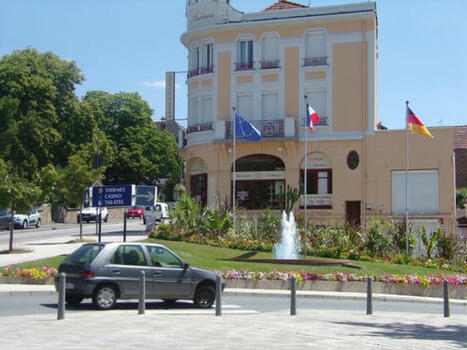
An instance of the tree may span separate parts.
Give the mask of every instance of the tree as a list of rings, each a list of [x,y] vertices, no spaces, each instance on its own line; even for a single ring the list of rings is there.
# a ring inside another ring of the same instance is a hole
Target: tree
[[[74,62],[63,60],[51,52],[40,53],[31,47],[2,57],[0,61],[0,126],[0,156],[15,168],[15,173],[25,177],[30,180],[37,170],[51,163],[64,165],[68,157],[83,140],[90,137],[89,133],[81,127],[90,120],[89,111],[80,107],[80,103],[74,92],[75,86],[85,79]],[[76,133],[79,127],[81,133]]]
[[[25,179],[20,175],[14,173],[12,167],[2,159],[0,159],[0,208],[10,208],[11,215],[10,226],[10,230],[9,251],[13,251],[14,215],[15,211],[22,212],[26,212],[38,204],[42,194],[42,190],[34,183]]]
[[[121,183],[156,185],[161,178],[165,178],[174,183],[178,183],[180,179],[181,160],[178,153],[176,141],[170,133],[158,130],[151,118],[152,110],[147,103],[136,93],[121,93],[112,94],[101,91],[93,91],[87,93],[83,100],[91,106],[99,128],[105,135],[113,151],[113,160],[102,148],[99,153],[104,153],[106,169],[105,177],[108,184],[123,184]]]
[[[75,154],[69,157],[67,166],[65,167],[61,181],[62,192],[66,203],[74,207],[78,206],[80,209],[80,218],[82,214],[83,202],[83,195],[85,190],[92,186],[95,181],[102,178],[105,168],[101,167],[94,169],[92,166],[93,149],[94,145],[90,144],[84,147]],[[80,219],[80,239],[82,239],[82,222]]]

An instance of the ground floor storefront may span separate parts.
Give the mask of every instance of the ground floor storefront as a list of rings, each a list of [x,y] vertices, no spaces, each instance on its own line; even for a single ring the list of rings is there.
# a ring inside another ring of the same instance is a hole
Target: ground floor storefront
[[[204,205],[217,206],[221,203],[233,203],[233,197],[240,211],[253,212],[265,209],[280,210],[285,207],[288,189],[293,188],[299,190],[299,198],[294,207],[295,211],[303,210],[306,206],[308,215],[317,222],[341,221],[359,225],[374,216],[387,217],[404,216],[406,209],[406,188],[408,188],[408,202],[409,214],[421,220],[438,220],[441,225],[452,229],[455,215],[455,187],[452,130],[448,128],[441,128],[434,131],[434,139],[412,136],[409,157],[409,168],[406,174],[405,132],[401,130],[376,132],[363,138],[322,140],[312,140],[308,142],[306,159],[304,149],[304,142],[300,140],[264,140],[260,142],[237,142],[236,149],[235,174],[233,159],[233,146],[231,142],[193,145],[183,149],[182,155],[186,162],[186,182],[189,192]]]

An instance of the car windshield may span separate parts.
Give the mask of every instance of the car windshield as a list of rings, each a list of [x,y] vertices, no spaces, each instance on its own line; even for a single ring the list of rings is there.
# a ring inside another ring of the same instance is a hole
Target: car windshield
[[[88,245],[84,245],[70,255],[66,260],[68,262],[78,264],[90,264],[103,248],[104,246],[105,245],[97,244],[90,244]]]
[[[9,212],[6,210],[0,210],[0,216],[5,216],[9,215]]]

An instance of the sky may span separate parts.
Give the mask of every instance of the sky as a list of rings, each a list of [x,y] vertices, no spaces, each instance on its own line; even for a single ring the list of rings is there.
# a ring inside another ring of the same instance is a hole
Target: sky
[[[92,90],[138,92],[154,110],[153,119],[160,119],[165,113],[165,71],[187,71],[187,52],[180,40],[180,36],[186,29],[185,0],[0,0],[0,56],[31,46],[41,52],[52,51],[64,59],[75,61],[87,80],[76,89],[79,97]],[[467,125],[467,0],[377,0],[378,32],[377,99],[378,119],[390,129],[404,129],[405,101],[409,99],[411,108],[427,126]],[[185,74],[177,74],[176,97],[176,117],[184,126],[187,113]],[[231,0],[232,7],[244,12],[258,12],[277,0]],[[359,2],[358,0],[310,0],[311,6],[323,6]],[[308,0],[295,0],[308,6]]]

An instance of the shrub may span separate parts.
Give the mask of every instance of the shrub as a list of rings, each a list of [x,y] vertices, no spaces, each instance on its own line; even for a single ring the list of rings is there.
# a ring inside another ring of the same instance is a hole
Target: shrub
[[[464,209],[467,201],[467,188],[461,188],[457,190],[456,197],[456,204],[457,208],[462,209]]]
[[[421,238],[425,248],[428,259],[431,259],[431,256],[435,247],[437,241],[442,231],[441,228],[437,228],[431,235],[429,238],[427,235],[426,229],[423,225],[421,228]]]
[[[385,227],[384,223],[380,220],[376,218],[372,218],[368,224],[368,226],[365,241],[365,247],[369,252],[371,256],[375,256],[384,257],[390,256],[391,252],[391,238],[385,231]]]
[[[452,261],[455,257],[457,248],[457,244],[455,236],[452,234],[448,234],[444,232],[438,237],[437,244],[439,257],[445,259],[449,261]]]
[[[176,228],[187,231],[192,232],[199,228],[198,222],[201,212],[200,204],[187,194],[183,194],[172,209],[171,212],[172,221]]]

